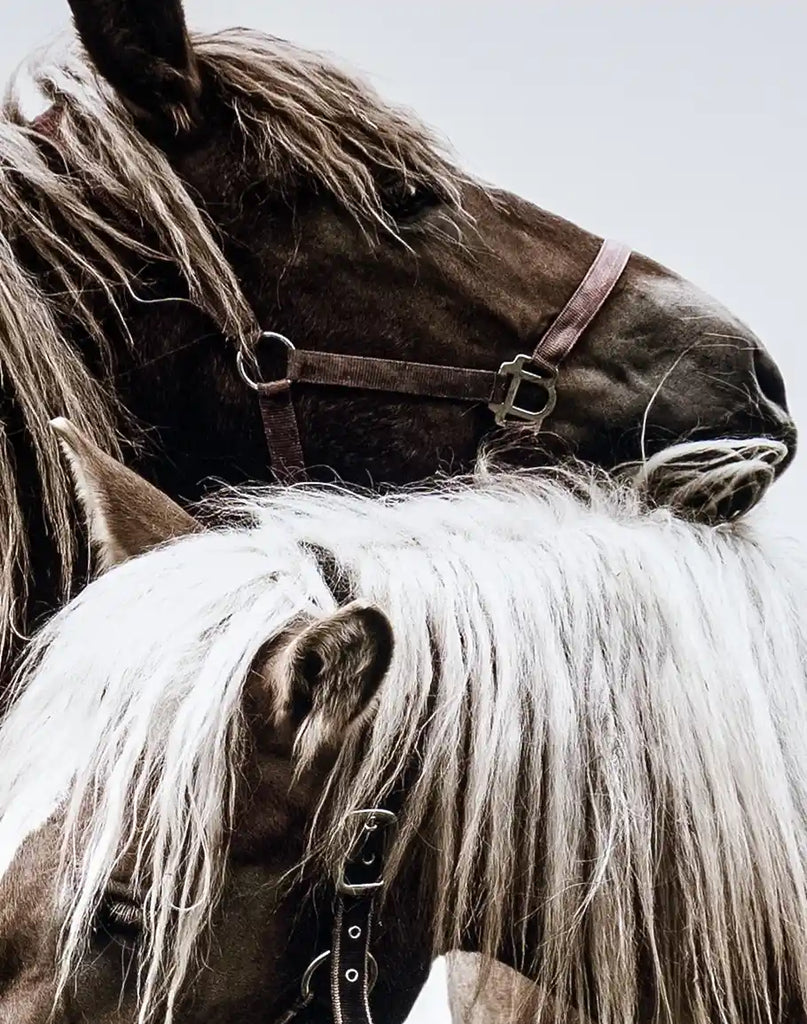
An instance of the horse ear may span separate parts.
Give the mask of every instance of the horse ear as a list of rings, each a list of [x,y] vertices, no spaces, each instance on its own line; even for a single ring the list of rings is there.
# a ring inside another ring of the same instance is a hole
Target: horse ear
[[[393,648],[393,632],[388,619],[378,608],[353,601],[335,613],[308,626],[294,638],[283,652],[281,678],[277,682],[276,721],[290,727],[294,737],[294,755],[298,766],[308,765],[323,748],[335,748],[341,743],[348,728],[367,711],[389,666]]]
[[[201,93],[201,78],[188,36],[181,0],[69,0],[77,32],[95,67],[116,90],[135,116],[147,127],[150,123],[159,130],[176,134],[189,131],[199,120],[199,100]]]
[[[110,567],[149,550],[169,540],[200,531],[201,526],[165,494],[98,448],[67,419],[58,417],[50,424],[58,434],[72,471],[79,500],[85,512],[91,545],[99,554],[102,567]]]

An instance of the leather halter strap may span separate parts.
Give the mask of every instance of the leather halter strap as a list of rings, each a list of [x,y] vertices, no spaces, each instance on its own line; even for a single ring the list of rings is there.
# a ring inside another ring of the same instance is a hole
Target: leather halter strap
[[[377,965],[371,951],[372,930],[377,908],[377,897],[385,887],[384,860],[387,830],[396,823],[396,814],[382,808],[368,808],[353,812],[350,817],[359,829],[349,857],[343,865],[335,885],[336,894],[331,939],[331,948],[317,955],[303,972],[300,998],[275,1024],[301,1024],[316,998],[312,981],[319,968],[330,963],[330,1003],[334,1024],[374,1024],[369,999],[377,974]]]
[[[631,248],[606,239],[575,292],[530,354],[521,354],[493,371],[297,349],[283,336],[273,332],[263,333],[261,342],[277,342],[285,353],[285,364],[278,378],[269,382],[252,379],[246,364],[255,365],[254,353],[238,352],[238,368],[245,382],[257,392],[271,461],[271,471],[279,483],[305,479],[305,464],[292,397],[292,385],[299,383],[360,389],[489,405],[498,426],[515,419],[530,422],[538,428],[555,407],[557,368],[584,333],[618,283],[630,257]],[[519,405],[519,392],[523,382],[531,385],[533,406]]]

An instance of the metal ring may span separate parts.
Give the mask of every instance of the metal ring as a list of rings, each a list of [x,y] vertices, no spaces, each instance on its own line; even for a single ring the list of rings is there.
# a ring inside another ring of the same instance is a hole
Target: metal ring
[[[358,980],[359,976],[359,972],[354,968],[349,968],[345,973],[345,979],[350,983],[354,983]]]
[[[311,983],[316,970],[331,956],[331,950],[329,949],[320,954],[311,961],[303,974],[301,982],[301,993],[305,1006],[313,999],[314,995]]]
[[[348,928],[348,935],[350,938],[355,940],[361,937],[362,930],[360,926],[356,925],[353,925]]]
[[[263,381],[257,381],[252,379],[247,372],[245,361],[245,350],[243,346],[238,349],[236,359],[236,363],[239,374],[248,387],[254,391],[258,391]],[[294,351],[295,347],[291,341],[285,336],[277,332],[267,331],[261,333],[256,344],[256,348],[263,340],[273,340],[281,342],[289,351]],[[247,354],[254,360],[254,352]]]

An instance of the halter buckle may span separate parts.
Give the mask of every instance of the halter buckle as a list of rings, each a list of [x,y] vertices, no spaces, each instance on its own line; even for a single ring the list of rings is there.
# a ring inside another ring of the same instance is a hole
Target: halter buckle
[[[383,888],[386,882],[380,872],[381,864],[378,858],[379,877],[362,882],[348,882],[346,875],[351,863],[363,863],[368,866],[374,863],[373,859],[364,862],[360,859],[377,829],[385,829],[395,823],[397,818],[394,813],[382,808],[366,808],[353,811],[348,815],[349,819],[358,819],[361,825],[361,829],[348,859],[342,863],[335,885],[337,894],[356,897],[371,894]]]
[[[509,379],[504,397],[501,402],[491,402],[488,407],[493,411],[496,425],[504,425],[511,419],[535,423],[540,427],[543,420],[555,409],[557,370],[538,364],[532,356],[525,354],[519,354],[511,361],[502,363],[497,376]],[[543,403],[539,408],[527,408],[517,404],[521,383],[541,388],[545,396]],[[533,368],[529,370],[525,369],[525,364]]]

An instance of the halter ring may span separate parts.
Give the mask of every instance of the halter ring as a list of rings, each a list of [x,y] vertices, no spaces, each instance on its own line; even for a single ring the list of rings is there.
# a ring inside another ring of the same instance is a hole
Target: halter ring
[[[329,948],[317,956],[310,962],[303,974],[301,982],[301,999],[296,1012],[306,1007],[313,1001],[315,995],[312,985],[312,981],[319,967],[328,961],[331,956],[331,951]],[[378,966],[374,956],[369,952],[367,955],[369,968],[368,983],[368,991],[373,991],[378,975]]]
[[[239,374],[248,387],[255,391],[260,391],[261,387],[265,382],[252,379],[246,369],[245,350],[250,361],[257,366],[257,361],[254,351],[248,352],[242,345],[237,352],[236,363]],[[256,344],[256,349],[259,344],[266,340],[278,341],[290,351],[295,349],[293,343],[285,336],[277,332],[266,331],[261,333]]]
[[[301,990],[302,1006],[308,1006],[314,997],[314,992],[312,986],[312,981],[317,969],[329,959],[332,951],[328,949],[314,958],[308,965],[303,974],[301,982]]]

